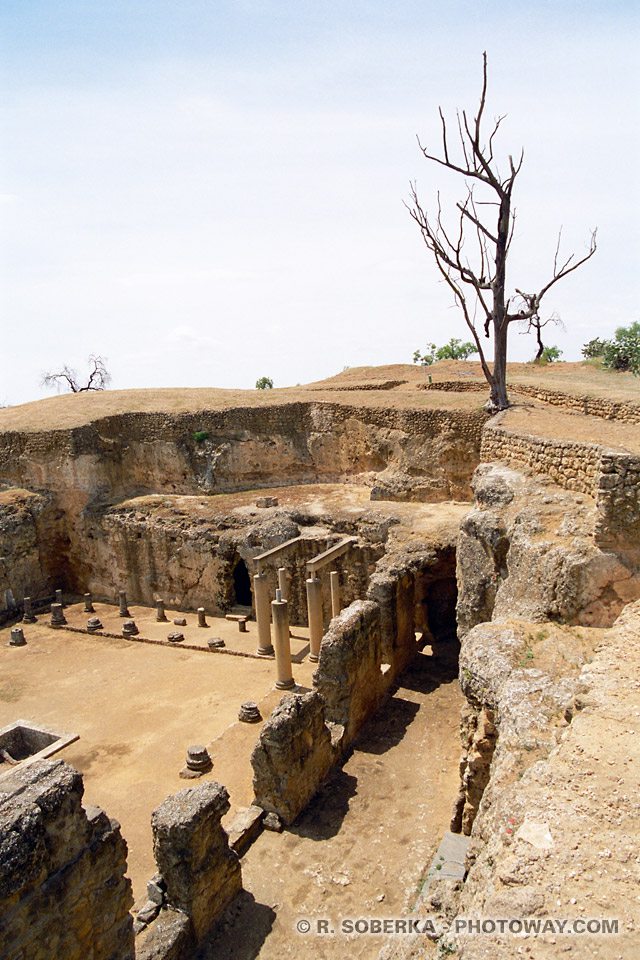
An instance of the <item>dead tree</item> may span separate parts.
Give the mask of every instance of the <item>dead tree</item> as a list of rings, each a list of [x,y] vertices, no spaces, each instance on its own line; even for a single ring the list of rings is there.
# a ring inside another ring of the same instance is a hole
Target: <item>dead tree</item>
[[[87,381],[84,385],[81,385],[76,371],[65,365],[60,372],[43,374],[42,385],[47,386],[66,384],[70,391],[74,393],[105,390],[111,380],[111,376],[105,367],[105,359],[100,356],[92,355],[88,358],[88,362],[91,366]]]
[[[560,317],[555,313],[544,320],[538,315],[523,320],[521,333],[526,334],[535,333],[537,349],[533,362],[539,363],[545,351],[545,345],[542,339],[542,331],[550,322],[564,330],[564,325]]]
[[[524,150],[516,162],[509,155],[507,176],[500,175],[494,153],[494,141],[504,117],[498,117],[487,140],[482,129],[487,89],[487,55],[483,53],[483,85],[478,109],[471,122],[465,110],[456,114],[459,153],[452,153],[451,137],[441,107],[439,111],[442,129],[442,152],[440,156],[431,153],[417,140],[424,157],[458,174],[465,180],[466,198],[456,204],[457,213],[454,227],[445,227],[439,193],[435,220],[430,219],[419,202],[415,183],[411,183],[411,206],[406,205],[421,231],[424,240],[463,314],[478,350],[483,371],[491,389],[487,408],[493,412],[505,409],[509,404],[506,386],[507,345],[509,325],[514,321],[527,321],[538,317],[542,299],[553,285],[588,260],[596,251],[596,231],[592,232],[588,254],[576,261],[573,254],[560,263],[558,242],[551,279],[538,291],[530,294],[516,288],[512,295],[507,295],[507,261],[515,223],[515,212],[512,208],[513,189],[524,159]],[[493,367],[489,367],[476,325],[482,324],[486,338],[493,336]],[[466,241],[474,249],[473,261],[465,248]],[[476,198],[474,191],[477,186],[484,192],[482,198]]]

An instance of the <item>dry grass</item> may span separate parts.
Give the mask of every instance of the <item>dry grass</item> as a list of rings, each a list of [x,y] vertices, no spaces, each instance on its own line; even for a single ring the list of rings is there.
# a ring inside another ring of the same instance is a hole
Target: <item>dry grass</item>
[[[417,390],[418,385],[424,382],[425,373],[420,366],[409,364],[394,364],[385,366],[350,368],[329,379],[306,385],[262,391],[200,388],[139,389],[63,395],[0,410],[0,431],[28,432],[73,428],[110,416],[133,412],[161,412],[172,414],[244,407],[259,407],[313,400],[354,406],[396,409],[444,409],[474,411],[481,408],[489,391],[460,393]],[[513,364],[509,366],[508,379],[513,388],[519,383],[536,385],[578,395],[586,394],[631,402],[640,402],[640,382],[631,375],[606,371],[589,363],[558,363],[539,368],[531,364]],[[442,361],[427,368],[434,383],[445,380],[476,381],[485,385],[479,363],[468,361]],[[356,390],[357,386],[383,383],[391,380],[407,381],[392,389]],[[600,441],[629,445],[622,435],[620,441],[600,436]],[[606,431],[602,421],[595,421]]]

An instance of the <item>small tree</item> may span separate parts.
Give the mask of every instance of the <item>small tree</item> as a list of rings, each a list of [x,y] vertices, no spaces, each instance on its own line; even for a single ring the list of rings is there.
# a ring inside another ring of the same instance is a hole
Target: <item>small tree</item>
[[[586,359],[597,359],[602,358],[606,341],[600,340],[599,338],[595,338],[583,345],[582,354]]]
[[[88,359],[90,370],[85,384],[81,383],[75,370],[66,365],[57,373],[48,373],[44,374],[41,381],[43,386],[51,386],[61,384],[65,385],[73,393],[105,390],[111,380],[111,376],[105,365],[106,358],[92,354]]]
[[[413,362],[429,365],[439,360],[453,359],[454,360],[466,360],[471,355],[478,352],[476,346],[470,342],[463,343],[458,339],[452,338],[448,343],[438,349],[434,343],[427,345],[427,350],[424,355],[421,355],[419,350],[414,351]]]
[[[272,389],[274,385],[272,379],[268,377],[264,376],[257,380],[255,385],[256,389],[262,390],[267,389]]]
[[[621,371],[630,371],[636,376],[640,376],[640,322],[635,322],[628,327],[621,327],[617,329],[613,340],[605,340],[602,344],[602,362],[605,367]]]
[[[409,212],[420,228],[424,242],[434,258],[438,269],[453,293],[454,300],[461,308],[477,349],[484,374],[490,386],[489,410],[496,411],[509,406],[506,388],[507,345],[509,325],[515,320],[524,321],[539,317],[541,301],[552,286],[593,256],[596,249],[596,233],[592,233],[588,254],[575,262],[573,255],[560,262],[558,240],[551,279],[536,292],[528,293],[518,288],[511,294],[507,294],[507,263],[515,220],[512,199],[515,182],[523,163],[524,153],[515,161],[509,155],[506,175],[500,174],[494,152],[496,136],[504,117],[498,117],[487,139],[482,128],[487,92],[487,53],[483,57],[483,83],[478,110],[471,120],[465,111],[456,113],[459,151],[455,156],[443,111],[439,108],[442,130],[442,155],[429,152],[417,139],[424,158],[458,174],[465,180],[466,198],[457,204],[456,224],[452,227],[445,227],[439,195],[435,220],[429,217],[420,204],[415,184],[411,183],[411,206],[407,205]],[[493,369],[488,365],[476,325],[478,316],[487,338],[494,334]],[[465,245],[470,237],[475,249],[473,264]],[[473,189],[478,185],[485,197],[477,199]],[[488,212],[494,211],[495,220]]]
[[[541,362],[546,350],[558,350],[558,347],[546,347],[542,339],[542,330],[550,323],[559,326],[564,330],[564,325],[558,314],[554,314],[543,321],[539,315],[534,317],[525,319],[522,324],[524,328],[521,333],[528,334],[535,331],[537,347],[537,351],[533,361],[535,364]],[[549,358],[548,356],[544,362],[548,362]],[[559,357],[555,356],[551,359],[556,359]],[[560,350],[558,356],[563,352]]]
[[[543,365],[554,362],[559,360],[563,353],[561,349],[554,345],[550,345],[543,348],[542,354],[534,359],[534,363],[537,363]]]

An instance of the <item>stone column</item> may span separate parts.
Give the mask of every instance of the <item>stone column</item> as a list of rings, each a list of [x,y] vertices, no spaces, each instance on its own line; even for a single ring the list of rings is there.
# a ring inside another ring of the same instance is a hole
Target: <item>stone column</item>
[[[28,623],[36,623],[36,618],[34,614],[33,615],[32,601],[30,597],[24,596],[24,614],[21,622]]]
[[[168,622],[165,612],[165,607],[164,600],[157,598],[156,601],[156,622]]]
[[[63,599],[62,590],[60,589],[56,589],[55,592],[55,602],[60,605],[63,606]]]
[[[320,647],[323,635],[323,619],[321,583],[320,579],[315,576],[306,580],[309,630],[310,634],[310,649],[309,660],[312,662],[318,662]]]
[[[340,592],[339,575],[337,571],[331,571],[330,574],[331,601],[332,611],[332,617],[335,617],[339,615],[341,607],[340,602]]]
[[[273,656],[274,650],[271,639],[271,626],[270,622],[271,612],[269,600],[267,577],[264,573],[258,573],[253,576],[256,614],[257,625],[258,629],[258,640],[259,644],[257,654],[263,656]]]
[[[288,602],[289,598],[289,584],[286,567],[280,567],[278,570],[278,586],[281,592],[282,599]]]
[[[91,594],[92,593],[88,592],[84,594],[85,612],[88,613],[95,613],[94,608],[92,602]]]
[[[56,603],[51,603],[51,617],[50,624],[53,628],[67,623],[63,610],[62,604]]]
[[[126,592],[122,589],[119,593],[119,615],[122,617],[130,617],[130,613],[128,609],[127,604]]]
[[[272,601],[271,606],[274,626],[275,642],[276,674],[276,681],[275,685],[277,689],[288,690],[296,686],[292,674],[289,633],[288,602],[281,599],[280,589],[278,590],[276,600]]]
[[[206,628],[208,627],[207,621],[206,623],[205,608],[203,607],[197,608],[198,622],[198,626]]]

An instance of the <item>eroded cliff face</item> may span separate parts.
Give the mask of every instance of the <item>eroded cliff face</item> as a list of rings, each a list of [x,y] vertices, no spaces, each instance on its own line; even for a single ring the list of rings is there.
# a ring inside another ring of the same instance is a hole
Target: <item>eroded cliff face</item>
[[[181,538],[156,525],[143,525],[140,517],[118,505],[145,494],[198,496],[268,487],[322,482],[359,483],[384,492],[385,499],[444,501],[470,498],[469,478],[478,460],[484,414],[459,411],[385,409],[316,401],[179,414],[135,413],[106,417],[78,428],[37,433],[5,433],[0,451],[0,485],[5,488],[20,487],[48,498],[50,527],[43,522],[38,529],[38,543],[57,586],[79,593],[91,585],[101,594],[112,596],[118,582],[132,581],[130,588],[141,602],[151,602],[158,567],[166,571],[166,590],[190,603],[211,590],[220,594],[220,573],[213,554],[234,551],[232,542],[213,551],[204,528],[185,530]],[[34,575],[28,578],[31,594],[42,581]],[[23,597],[21,583],[13,591],[18,603]]]
[[[57,584],[56,580],[57,558],[64,555],[67,545],[64,529],[64,518],[62,512],[55,507],[52,496],[41,495],[20,489],[14,489],[0,492],[0,620],[15,615],[25,595],[31,595],[34,599],[50,594]]]
[[[459,591],[458,624],[461,638],[476,624],[513,615],[540,622],[548,620],[589,625],[611,625],[628,601],[640,596],[639,556],[627,551],[622,555],[599,547],[594,540],[595,504],[589,496],[564,490],[545,477],[531,476],[498,463],[481,464],[471,480],[475,499],[474,508],[462,522],[457,553]]]

